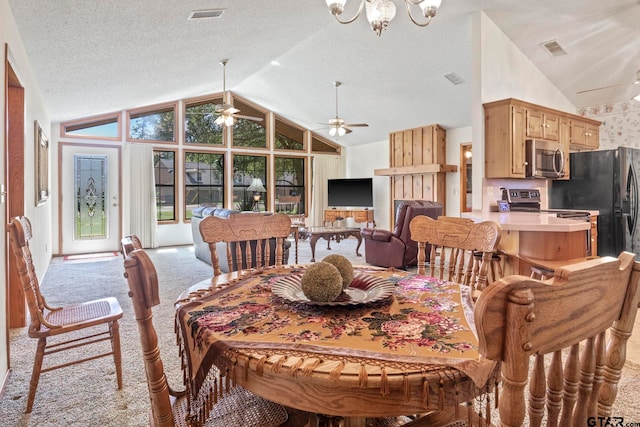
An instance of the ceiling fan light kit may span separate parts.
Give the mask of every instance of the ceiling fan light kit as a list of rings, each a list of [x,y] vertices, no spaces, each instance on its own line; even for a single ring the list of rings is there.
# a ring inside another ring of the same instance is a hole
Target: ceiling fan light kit
[[[242,118],[257,121],[262,121],[261,117],[243,116],[237,115],[240,111],[231,104],[230,94],[227,93],[226,88],[226,66],[228,62],[228,59],[224,59],[219,62],[223,67],[223,103],[215,105],[215,113],[219,115],[214,122],[217,125],[232,126],[235,122],[237,118]]]
[[[336,136],[340,137],[346,134],[351,132],[350,127],[366,127],[369,125],[365,123],[347,124],[344,119],[339,117],[338,108],[338,88],[342,83],[339,81],[334,81],[334,85],[336,89],[336,116],[328,121],[329,136],[333,137]]]
[[[327,7],[331,13],[340,24],[347,24],[353,22],[359,17],[363,9],[373,31],[379,36],[388,27],[389,23],[396,15],[396,4],[391,0],[361,0],[359,7],[355,15],[346,20],[340,19],[340,15],[344,12],[345,6],[347,0],[326,0]],[[411,21],[417,26],[424,27],[428,25],[436,14],[442,0],[403,0],[408,15]],[[421,22],[415,19],[411,10],[411,5],[418,5],[424,18],[426,18],[426,22]]]

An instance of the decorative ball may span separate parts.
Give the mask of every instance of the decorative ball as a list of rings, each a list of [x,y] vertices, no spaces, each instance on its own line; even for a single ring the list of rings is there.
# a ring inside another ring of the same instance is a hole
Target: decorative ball
[[[342,292],[342,277],[338,269],[333,265],[329,263],[321,261],[311,265],[306,270],[301,279],[301,288],[305,296],[311,301],[326,302],[333,302]]]
[[[335,266],[338,270],[342,278],[342,289],[345,290],[349,287],[354,277],[354,270],[352,265],[348,258],[338,254],[333,254],[325,257],[321,262],[327,262]]]

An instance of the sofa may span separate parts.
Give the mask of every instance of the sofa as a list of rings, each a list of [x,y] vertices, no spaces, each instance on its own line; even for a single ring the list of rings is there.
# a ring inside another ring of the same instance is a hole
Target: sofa
[[[398,205],[396,213],[396,223],[393,231],[383,230],[375,228],[363,228],[361,234],[365,244],[365,259],[368,264],[385,267],[405,268],[417,264],[417,243],[410,238],[409,224],[416,215],[425,215],[435,219],[443,214],[443,206],[437,202],[429,201],[412,200],[402,202]]]
[[[191,223],[195,256],[199,259],[211,265],[211,253],[208,243],[204,242],[199,230],[199,225],[203,218],[207,216],[214,216],[222,218],[227,218],[233,214],[243,214],[239,211],[224,208],[206,207],[197,207],[192,212]],[[220,267],[223,273],[229,273],[226,247],[226,243],[222,242],[218,242],[216,248],[218,255]],[[269,243],[270,245],[270,258],[267,265],[275,265],[275,239],[271,239]],[[235,243],[231,243],[232,259],[232,271],[238,270],[235,251]],[[288,263],[290,243],[289,239],[284,241],[284,264]],[[246,269],[246,260],[243,259],[242,266]],[[252,265],[256,265],[255,259],[252,259]],[[241,243],[242,252],[244,253],[243,243]],[[255,240],[250,244],[255,245]],[[266,215],[271,215],[269,211]],[[262,264],[265,265],[264,259]]]

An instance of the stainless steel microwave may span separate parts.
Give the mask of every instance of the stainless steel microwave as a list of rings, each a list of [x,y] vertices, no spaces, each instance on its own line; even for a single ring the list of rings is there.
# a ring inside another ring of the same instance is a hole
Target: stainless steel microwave
[[[564,177],[564,168],[565,162],[563,150],[558,142],[535,139],[525,141],[525,157],[526,162],[525,173],[526,177],[531,178],[539,178],[554,179]]]

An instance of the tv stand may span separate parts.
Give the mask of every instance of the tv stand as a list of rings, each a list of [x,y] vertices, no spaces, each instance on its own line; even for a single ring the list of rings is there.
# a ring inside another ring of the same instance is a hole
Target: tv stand
[[[375,228],[374,209],[365,208],[359,209],[346,209],[333,207],[333,208],[324,210],[324,223],[330,222],[330,223],[347,218],[353,218],[356,223],[365,223],[367,227],[371,224]]]

